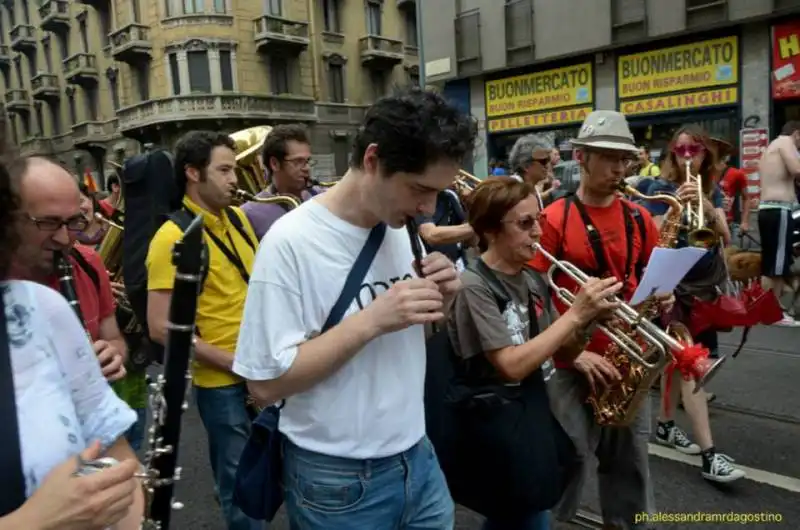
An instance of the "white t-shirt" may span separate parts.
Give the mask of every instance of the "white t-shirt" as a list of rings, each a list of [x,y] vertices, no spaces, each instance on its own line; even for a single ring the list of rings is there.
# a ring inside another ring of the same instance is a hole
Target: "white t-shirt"
[[[7,321],[23,469],[28,497],[34,492],[53,468],[82,451],[96,439],[105,447],[109,447],[136,422],[136,413],[116,395],[103,376],[96,356],[73,310],[59,293],[45,286],[25,281],[0,282],[0,289],[6,288],[4,299]]]
[[[252,273],[233,368],[234,372],[249,380],[271,380],[284,374],[294,361],[300,344],[319,333],[343,288],[345,281],[371,230],[352,225],[334,215],[315,200],[310,200],[280,218],[261,241]],[[293,443],[305,449],[328,455],[360,459],[377,458],[401,453],[417,443],[425,434],[423,396],[426,358],[424,327],[415,326],[376,338],[334,374],[306,392],[289,397],[281,413],[279,428]],[[384,240],[355,300],[348,309],[345,318],[366,306],[398,280],[413,278],[413,256],[407,230],[387,228]]]

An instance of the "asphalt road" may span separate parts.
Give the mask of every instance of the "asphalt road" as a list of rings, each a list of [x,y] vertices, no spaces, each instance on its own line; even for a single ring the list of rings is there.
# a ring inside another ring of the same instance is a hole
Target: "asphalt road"
[[[712,428],[717,448],[733,457],[737,464],[748,467],[748,478],[724,487],[708,483],[700,477],[699,457],[680,456],[672,451],[657,446],[651,452],[651,471],[658,511],[674,513],[722,513],[751,514],[763,512],[780,516],[781,523],[764,524],[750,523],[747,528],[800,528],[800,460],[797,456],[800,441],[800,328],[754,328],[747,346],[738,358],[729,361],[709,387],[718,397],[711,411]],[[183,473],[175,497],[186,506],[176,513],[172,525],[173,530],[225,530],[214,495],[207,457],[205,435],[195,408],[191,407],[185,416],[180,454]],[[457,522],[458,530],[479,530],[482,517],[459,508]],[[689,528],[715,530],[732,527],[730,523],[662,524],[657,527],[673,530]],[[595,483],[591,480],[584,493],[584,506],[588,512],[599,513]],[[731,352],[739,342],[738,334],[726,334],[721,339],[723,352]],[[272,525],[273,530],[288,530],[288,525],[281,515]],[[555,530],[580,528],[571,524],[556,524]],[[681,416],[677,421],[689,430],[688,420]]]

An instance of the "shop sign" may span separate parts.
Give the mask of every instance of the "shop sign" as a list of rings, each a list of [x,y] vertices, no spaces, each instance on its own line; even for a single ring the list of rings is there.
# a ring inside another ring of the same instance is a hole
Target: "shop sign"
[[[740,130],[740,168],[747,176],[748,185],[746,191],[749,198],[758,197],[760,194],[760,181],[759,164],[761,159],[769,144],[769,132],[767,128],[744,128]]]
[[[687,93],[661,96],[630,101],[621,101],[621,112],[627,116],[688,110],[735,104],[738,100],[738,89],[733,87],[719,89],[705,90]]]
[[[589,104],[593,103],[593,94],[592,63],[581,64],[489,81],[485,83],[487,118],[524,113],[539,112],[543,110]]]
[[[726,37],[628,55],[620,56],[617,63],[618,86],[618,98],[623,99],[673,92],[693,90],[738,83],[738,38],[734,36]]]
[[[774,26],[772,33],[772,96],[776,99],[784,99],[800,97],[800,20]]]
[[[506,132],[521,129],[526,129],[550,126],[557,126],[575,123],[580,123],[594,110],[592,105],[584,107],[527,114],[522,115],[492,119],[488,120],[488,132],[493,133]]]

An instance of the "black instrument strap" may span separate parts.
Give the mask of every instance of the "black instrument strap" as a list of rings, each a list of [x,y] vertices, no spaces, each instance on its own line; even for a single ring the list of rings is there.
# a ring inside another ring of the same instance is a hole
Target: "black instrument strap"
[[[0,476],[4,477],[0,483],[0,518],[14,511],[24,504],[26,497],[26,488],[24,475],[22,470],[21,451],[19,436],[19,430],[13,372],[4,297],[7,293],[6,286],[0,286],[0,423],[3,427],[2,432],[3,446],[0,452]]]
[[[73,257],[78,265],[90,278],[96,289],[99,295],[100,287],[100,281],[98,272],[95,269],[84,257],[77,249],[73,247],[70,252],[69,256]]]
[[[249,284],[250,275],[248,273],[232,239],[230,234],[227,229],[225,230],[227,238],[230,244],[230,248],[214,234],[204,224],[204,231],[229,261],[235,267],[246,284]],[[245,240],[250,247],[255,251],[255,246],[247,235],[241,223],[233,222],[231,218],[236,216],[235,213],[226,209],[225,212],[232,224],[242,233]],[[183,209],[194,219],[195,214],[186,208]]]

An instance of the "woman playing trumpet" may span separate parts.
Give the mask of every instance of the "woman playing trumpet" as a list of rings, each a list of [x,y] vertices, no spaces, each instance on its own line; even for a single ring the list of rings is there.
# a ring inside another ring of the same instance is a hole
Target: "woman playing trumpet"
[[[697,126],[689,125],[678,130],[671,141],[668,154],[662,167],[662,178],[655,181],[647,191],[648,195],[674,193],[685,206],[684,228],[679,232],[677,246],[702,246],[710,250],[688,273],[676,291],[678,320],[689,322],[691,309],[695,299],[714,300],[718,295],[719,289],[728,278],[720,245],[729,243],[730,237],[722,202],[722,195],[716,183],[717,154],[707,134]],[[687,454],[703,454],[703,478],[718,482],[729,482],[744,477],[744,472],[731,465],[731,458],[715,451],[709,422],[707,401],[709,397],[705,392],[694,393],[694,382],[673,375],[662,378],[662,404],[655,441]],[[679,388],[698,443],[692,442],[681,428],[675,425],[673,418],[678,399]],[[693,339],[709,348],[713,357],[717,355],[717,330],[712,329],[696,334]],[[646,204],[660,228],[668,207],[664,203],[650,201]],[[670,378],[681,383],[672,385],[668,393],[666,383]]]
[[[485,414],[487,425],[493,421],[498,433],[514,429],[514,425],[533,425],[537,439],[525,442],[536,444],[547,464],[538,466],[519,454],[516,461],[536,478],[540,490],[512,509],[489,501],[483,511],[488,518],[484,529],[513,530],[540,530],[549,528],[549,509],[558,501],[564,481],[557,463],[570,444],[550,412],[545,383],[551,372],[550,360],[556,353],[571,358],[581,351],[587,325],[617,307],[609,300],[623,285],[614,278],[589,280],[578,293],[573,306],[559,318],[552,305],[544,278],[525,265],[532,258],[541,233],[539,200],[533,186],[508,177],[494,177],[479,184],[470,197],[468,219],[480,240],[481,257],[462,274],[463,288],[456,297],[449,323],[450,336],[455,350],[463,361],[466,385],[519,383],[519,401],[528,403],[523,421],[514,417],[514,404],[476,408],[472,414]],[[523,487],[490,457],[477,463],[468,472],[483,477],[498,490],[500,499],[514,496],[505,492]],[[507,294],[508,303],[501,308],[489,283],[496,281]],[[524,433],[514,430],[514,436],[525,438]],[[515,446],[512,442],[507,449],[515,453]]]

